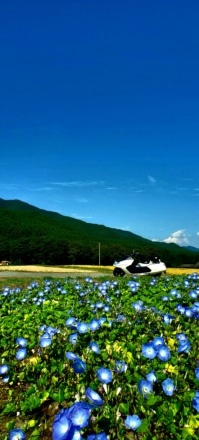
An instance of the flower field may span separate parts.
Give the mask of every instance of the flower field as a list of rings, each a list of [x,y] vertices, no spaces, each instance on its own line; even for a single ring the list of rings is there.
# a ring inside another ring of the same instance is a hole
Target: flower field
[[[148,440],[171,439],[199,439],[199,275],[194,272],[190,274],[170,275],[155,278],[143,277],[97,280],[87,277],[82,281],[70,278],[59,280],[46,279],[28,284],[25,288],[4,286],[1,290],[0,299],[0,440],[20,440],[24,439],[61,440],[123,440],[144,439]]]

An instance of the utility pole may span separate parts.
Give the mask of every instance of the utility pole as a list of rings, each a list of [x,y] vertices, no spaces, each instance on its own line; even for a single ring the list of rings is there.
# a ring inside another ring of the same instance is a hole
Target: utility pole
[[[100,242],[99,244],[99,267],[100,265]]]

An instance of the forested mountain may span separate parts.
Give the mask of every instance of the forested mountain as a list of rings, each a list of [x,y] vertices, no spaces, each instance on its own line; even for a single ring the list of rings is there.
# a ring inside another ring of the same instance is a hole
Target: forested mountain
[[[158,255],[165,262],[168,267],[176,267],[185,263],[193,265],[199,261],[199,253],[191,251],[173,244],[168,244],[151,241],[130,232],[108,227],[102,225],[92,224],[53,212],[41,209],[18,200],[6,200],[0,199],[0,260],[7,260],[14,264],[98,264],[99,260],[99,242],[100,244],[100,263],[103,265],[112,265],[114,260],[127,253],[131,253],[133,249],[138,250],[143,258],[148,258],[152,254]]]

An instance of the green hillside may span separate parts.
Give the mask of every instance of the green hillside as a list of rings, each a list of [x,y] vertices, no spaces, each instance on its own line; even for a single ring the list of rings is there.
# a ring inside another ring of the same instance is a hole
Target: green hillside
[[[18,200],[6,200],[0,199],[0,260],[6,260],[10,261],[14,264],[98,264],[99,252],[99,242],[100,244],[100,261],[102,265],[112,265],[114,260],[126,253],[131,253],[133,249],[138,250],[143,258],[147,258],[152,254],[158,255],[169,267],[176,267],[184,263],[193,265],[199,261],[199,253],[184,249],[174,244],[168,244],[151,241],[130,232],[108,227],[102,225],[92,224],[53,212],[41,209]]]

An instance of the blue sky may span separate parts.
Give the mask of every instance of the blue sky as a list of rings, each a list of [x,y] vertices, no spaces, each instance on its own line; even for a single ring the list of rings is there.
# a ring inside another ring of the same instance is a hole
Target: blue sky
[[[23,0],[2,0],[0,19],[0,94],[1,98],[0,113],[0,197],[7,200],[18,199],[44,209],[58,212],[84,221],[127,230],[149,239],[199,247],[199,29],[198,25],[199,5],[198,0],[56,0],[27,1]]]

